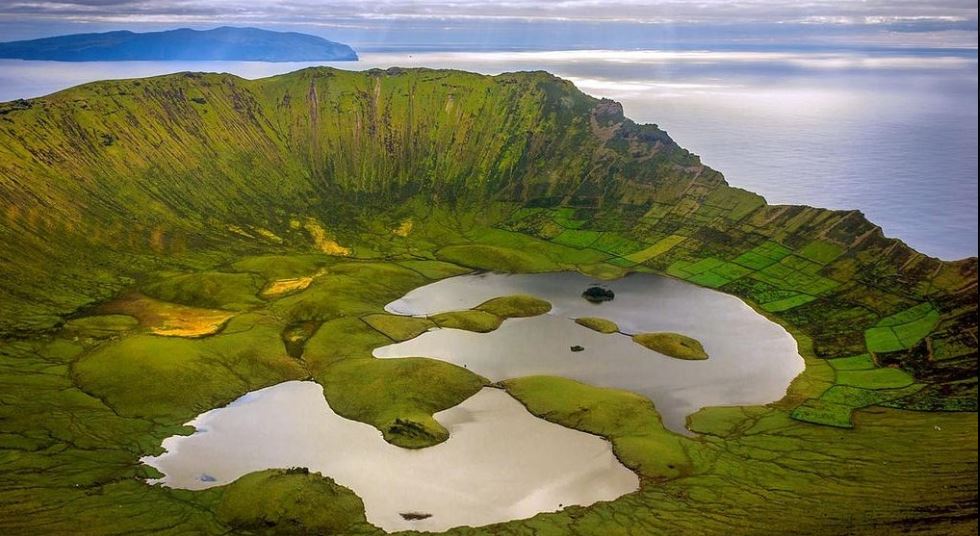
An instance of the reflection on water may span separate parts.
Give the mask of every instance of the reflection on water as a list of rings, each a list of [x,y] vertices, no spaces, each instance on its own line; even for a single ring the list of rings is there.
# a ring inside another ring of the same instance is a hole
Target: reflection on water
[[[723,172],[732,184],[764,195],[771,202],[861,210],[890,236],[901,238],[924,253],[950,259],[977,254],[978,170],[977,56],[975,50],[922,53],[898,50],[873,52],[580,50],[523,52],[429,52],[363,53],[361,62],[332,64],[341,69],[405,66],[462,69],[491,74],[521,70],[546,70],[570,79],[589,94],[621,100],[627,116],[637,121],[660,124],[681,145],[702,156],[705,163]],[[71,63],[0,60],[0,101],[41,95],[87,81],[155,75],[185,70],[230,72],[250,79],[277,74],[312,65],[308,63],[208,62],[163,62]]]
[[[450,431],[450,438],[442,444],[417,451],[388,445],[375,428],[337,416],[325,401],[318,383],[293,381],[249,393],[228,406],[202,414],[190,424],[199,430],[191,436],[175,436],[164,440],[165,454],[142,460],[167,475],[159,481],[172,488],[199,489],[226,484],[247,473],[269,468],[308,467],[353,490],[363,500],[368,521],[389,531],[413,529],[439,531],[462,525],[476,526],[528,517],[574,504],[585,505],[613,499],[638,489],[638,477],[619,463],[606,440],[538,419],[502,390],[486,388],[454,408],[436,414],[436,419]],[[432,514],[428,519],[406,520],[399,514],[409,512]]]
[[[616,292],[613,302],[590,304],[579,295],[595,281],[576,272],[541,274],[482,274],[453,277],[414,290],[386,307],[391,313],[425,315],[473,307],[493,297],[524,292],[552,302],[552,312],[538,317],[507,320],[493,333],[481,334],[452,329],[434,329],[414,339],[374,350],[377,357],[425,356],[449,361],[495,381],[536,374],[558,375],[600,386],[625,389],[648,396],[654,402],[667,427],[684,434],[686,417],[704,406],[765,404],[782,398],[790,382],[805,368],[794,339],[780,326],[763,317],[735,297],[684,282],[650,274],[635,274],[603,284]],[[598,316],[615,321],[624,333],[667,331],[692,336],[701,342],[710,358],[704,361],[686,361],[663,356],[637,344],[623,334],[601,334],[571,321],[581,316]],[[571,345],[583,346],[583,351],[571,352]]]

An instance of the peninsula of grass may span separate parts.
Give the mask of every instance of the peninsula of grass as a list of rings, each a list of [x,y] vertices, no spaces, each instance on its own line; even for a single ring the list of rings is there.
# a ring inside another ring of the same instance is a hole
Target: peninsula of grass
[[[368,358],[344,360],[331,365],[315,378],[324,388],[324,393],[332,409],[341,416],[373,425],[381,431],[387,442],[406,448],[423,448],[445,441],[449,436],[448,431],[431,416],[435,413],[453,407],[470,397],[486,385],[487,380],[461,367],[439,360],[424,358],[405,358],[383,359]]]
[[[700,342],[690,337],[675,333],[663,332],[643,333],[632,336],[633,341],[649,349],[673,358],[687,360],[705,360],[709,357]]]
[[[542,299],[527,295],[511,295],[491,299],[475,307],[475,310],[483,311],[504,318],[517,318],[537,316],[544,314],[550,311],[552,307],[550,303]]]
[[[502,381],[501,385],[533,414],[561,425],[605,437],[611,441],[616,455],[626,466],[649,479],[661,480],[675,478],[690,470],[691,462],[687,454],[690,440],[665,430],[659,414],[650,400],[642,396],[623,390],[595,387],[565,378],[548,376],[532,376]]]
[[[486,333],[494,331],[501,325],[503,318],[485,311],[475,310],[465,310],[440,313],[429,317],[436,325],[442,328],[458,329],[480,333]]]
[[[304,346],[303,361],[312,375],[316,376],[334,363],[350,359],[372,358],[372,349],[391,344],[391,339],[356,316],[335,318],[322,323]]]
[[[428,318],[441,328],[450,328],[482,333],[494,331],[508,318],[521,318],[541,315],[551,310],[551,304],[544,300],[528,295],[510,295],[491,299],[470,310],[453,311],[434,315]]]
[[[574,319],[576,323],[600,333],[607,334],[615,333],[619,331],[618,325],[614,322],[607,319],[596,317],[582,317]]]
[[[335,534],[374,533],[374,529],[365,519],[363,502],[356,494],[319,473],[312,473],[304,468],[272,469],[248,474],[238,479],[223,489],[215,510],[216,517],[223,523],[239,531],[264,534]]]
[[[365,316],[361,319],[372,327],[396,342],[400,342],[414,338],[428,330],[436,326],[435,322],[426,318],[421,318],[380,313]]]

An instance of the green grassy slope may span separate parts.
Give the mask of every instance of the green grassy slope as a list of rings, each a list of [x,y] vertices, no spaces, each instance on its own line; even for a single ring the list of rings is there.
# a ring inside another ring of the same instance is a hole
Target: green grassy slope
[[[521,271],[555,270],[568,267],[650,269],[738,295],[808,332],[823,357],[841,357],[872,350],[882,363],[902,366],[929,380],[961,380],[976,374],[976,259],[948,263],[928,258],[883,235],[857,212],[766,205],[760,197],[731,187],[656,127],[629,122],[616,103],[596,100],[544,72],[492,76],[446,71],[392,69],[361,74],[317,67],[253,82],[226,75],[186,73],[147,79],[92,83],[44,98],[0,105],[0,242],[5,246],[0,268],[0,332],[15,335],[56,327],[66,314],[107,296],[154,271],[212,266],[249,254],[316,248],[332,254],[332,245],[365,257],[379,249],[428,252],[460,265]],[[435,199],[446,221],[429,221],[432,209],[412,199]],[[481,222],[454,214],[454,207],[482,207]],[[179,281],[150,287],[178,300]],[[231,307],[248,305],[249,296],[224,296],[221,300]],[[395,233],[399,225],[416,220],[415,230],[407,237]],[[931,347],[942,347],[943,360],[928,357]],[[456,232],[438,232],[446,224]]]
[[[766,205],[762,197],[734,188],[653,125],[638,125],[623,117],[619,104],[586,96],[567,82],[541,72],[491,76],[426,69],[350,72],[318,67],[252,82],[228,75],[185,73],[153,78],[88,84],[39,99],[0,104],[0,514],[0,533],[63,533],[84,525],[97,534],[147,529],[177,533],[220,533],[255,522],[230,514],[225,490],[194,493],[152,488],[137,480],[148,472],[138,461],[195,414],[258,387],[293,378],[315,378],[343,414],[380,427],[392,442],[419,447],[445,438],[430,414],[463,399],[483,384],[480,377],[423,360],[377,363],[370,350],[427,327],[384,321],[384,304],[427,282],[476,269],[530,272],[570,269],[606,277],[633,271],[659,272],[738,296],[796,336],[808,366],[784,400],[765,408],[711,408],[693,416],[697,440],[658,440],[655,410],[621,394],[554,380],[523,381],[509,386],[538,415],[619,440],[639,466],[665,448],[685,450],[685,469],[618,501],[499,527],[500,532],[605,534],[625,525],[706,533],[795,531],[836,533],[905,530],[968,532],[976,530],[977,258],[943,263],[887,238],[858,212]],[[90,320],[104,301],[135,289],[161,300],[234,314],[216,335],[191,339],[154,336],[125,316]],[[577,414],[605,404],[636,408],[638,424]],[[290,501],[328,482],[292,475],[280,487]],[[305,288],[270,297],[261,292],[280,279],[309,278]],[[400,387],[397,401],[375,396],[387,382]],[[291,512],[282,529],[298,523]]]

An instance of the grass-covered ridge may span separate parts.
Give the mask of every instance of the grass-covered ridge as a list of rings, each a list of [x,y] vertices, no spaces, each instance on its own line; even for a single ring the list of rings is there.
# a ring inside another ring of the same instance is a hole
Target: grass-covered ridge
[[[471,309],[439,313],[431,316],[428,320],[440,328],[447,328],[458,329],[480,333],[486,333],[496,330],[507,318],[521,318],[542,315],[551,310],[551,304],[544,300],[529,295],[512,295],[493,298]]]
[[[665,480],[675,478],[691,470],[690,449],[696,448],[689,441],[666,430],[651,402],[644,397],[624,391],[598,388],[563,378],[542,376],[534,376],[503,381],[503,386],[532,413],[547,420],[605,437],[613,443],[615,453],[623,463],[645,478],[655,480]]]
[[[427,321],[392,321],[383,305],[426,283],[475,269],[530,272],[570,269],[608,279],[634,270],[663,273],[738,296],[796,336],[808,367],[783,400],[764,408],[708,408],[690,418],[697,439],[661,442],[653,408],[625,394],[549,378],[508,385],[535,412],[612,438],[625,437],[639,468],[657,448],[684,451],[684,471],[658,474],[637,493],[608,503],[513,523],[497,532],[606,534],[627,525],[651,532],[889,532],[907,527],[934,533],[976,533],[977,259],[940,262],[887,238],[858,212],[768,205],[759,196],[734,188],[655,126],[631,123],[614,102],[594,99],[545,72],[486,75],[422,69],[354,72],[318,68],[252,81],[226,75],[192,73],[88,84],[46,97],[0,105],[0,524],[2,533],[166,531],[215,535],[275,518],[316,531],[323,520],[294,504],[327,483],[311,476],[255,476],[246,486],[192,493],[146,486],[139,459],[199,412],[228,402],[248,390],[292,378],[316,378],[337,410],[381,428],[390,440],[417,447],[444,439],[431,415],[482,387],[481,377],[427,360],[374,360],[370,350],[429,328]],[[431,321],[491,329],[501,316],[477,310]],[[253,512],[234,507],[267,484],[280,498]],[[630,409],[629,420],[601,414],[607,403]]]

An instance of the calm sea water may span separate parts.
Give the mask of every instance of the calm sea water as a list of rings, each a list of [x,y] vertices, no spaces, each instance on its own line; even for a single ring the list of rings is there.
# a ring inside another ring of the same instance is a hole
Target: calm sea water
[[[658,123],[682,145],[703,157],[705,163],[723,172],[731,184],[760,193],[771,203],[803,204],[838,209],[860,209],[889,236],[900,238],[919,250],[946,259],[977,255],[978,133],[978,87],[976,50],[962,53],[866,52],[692,52],[640,51],[430,52],[364,53],[360,62],[334,64],[346,69],[398,66],[450,67],[492,74],[506,71],[543,69],[567,78],[592,95],[610,97],[623,103],[627,116],[639,122]],[[65,63],[0,60],[0,101],[36,96],[97,79],[139,77],[187,70],[231,72],[252,79],[310,66],[306,63],[190,62]]]

